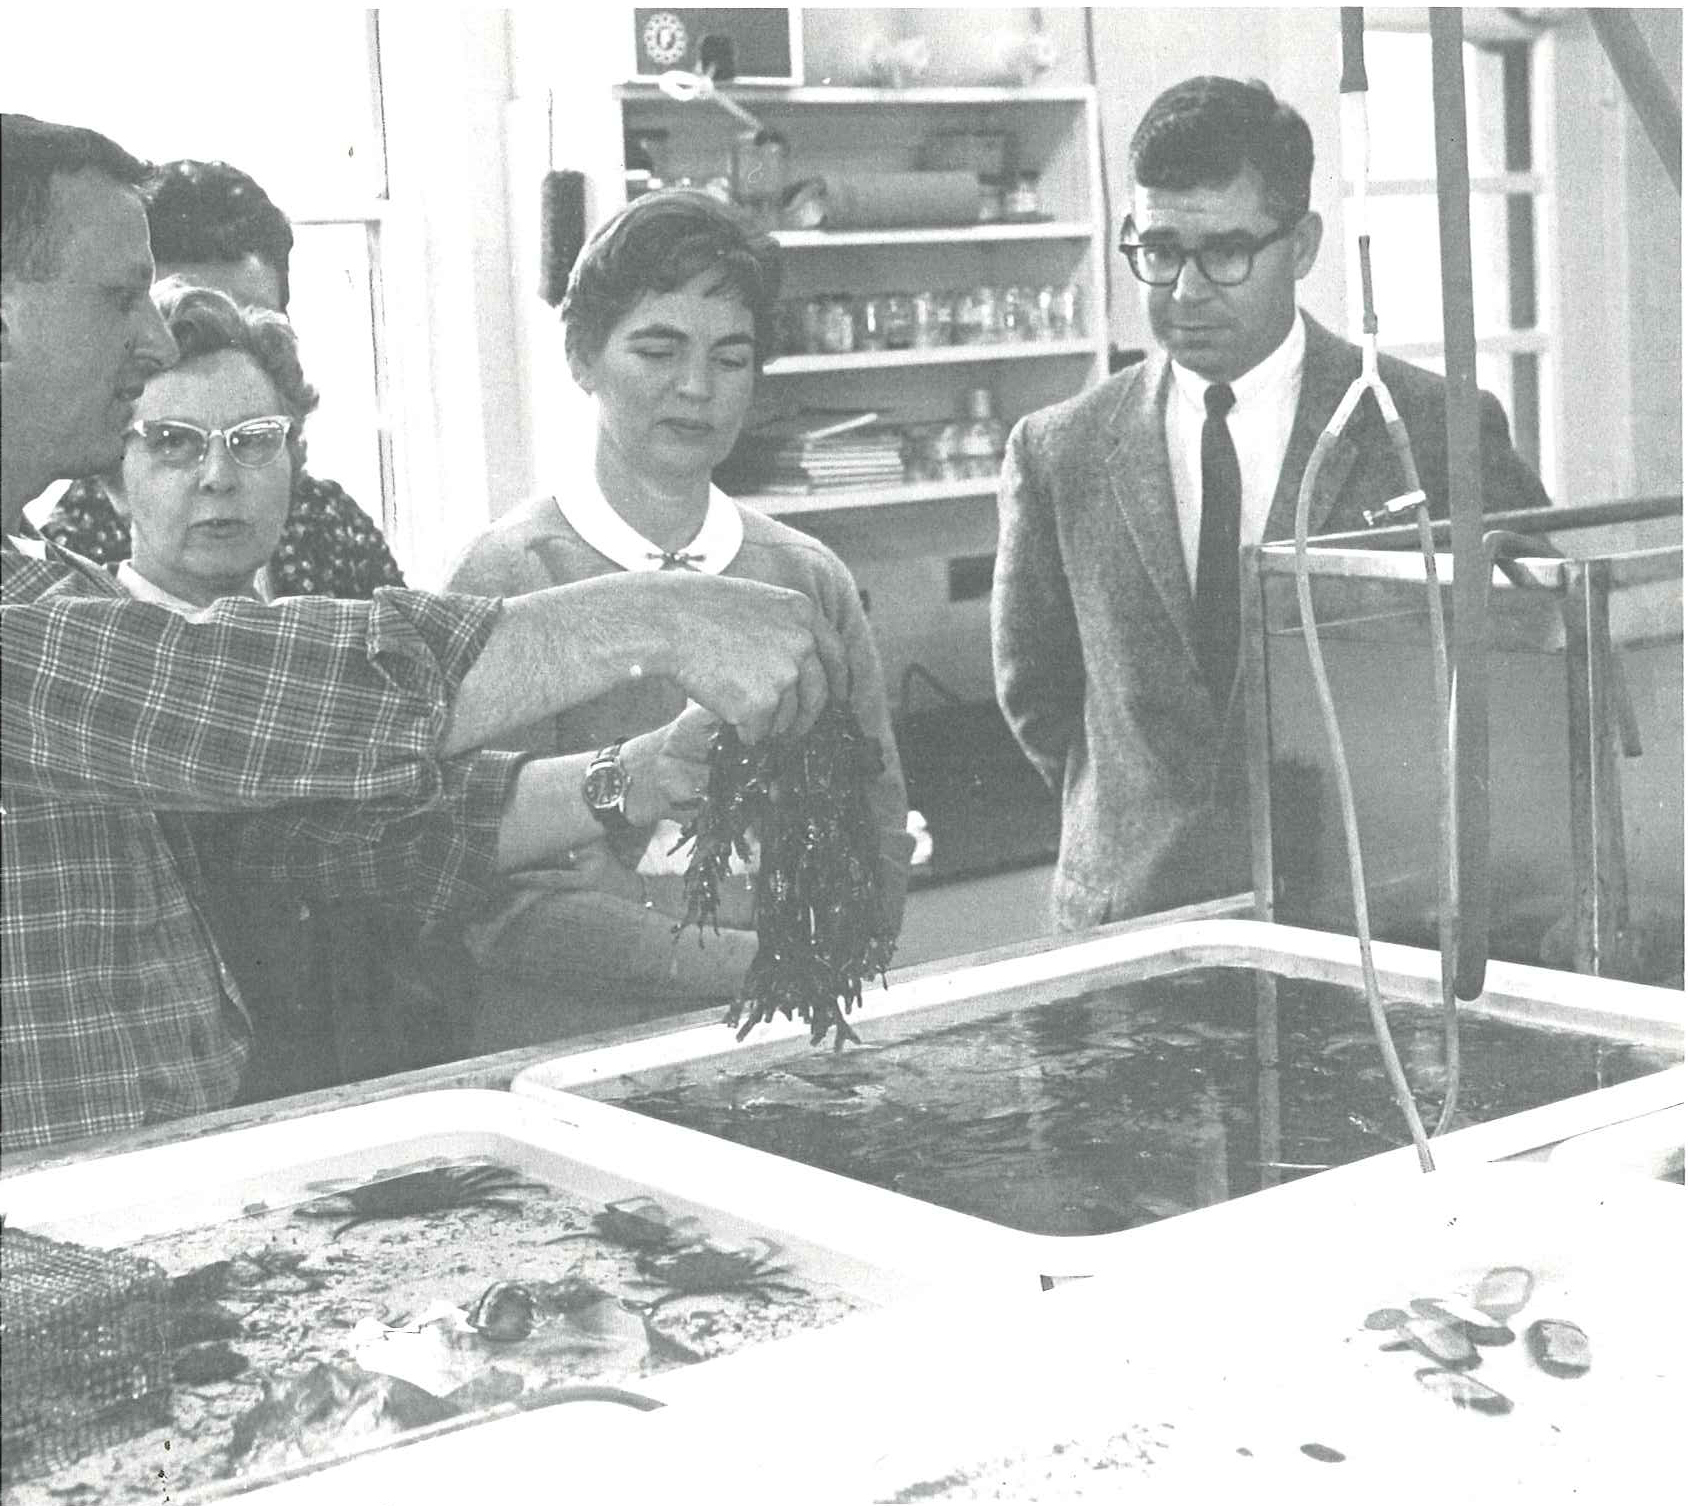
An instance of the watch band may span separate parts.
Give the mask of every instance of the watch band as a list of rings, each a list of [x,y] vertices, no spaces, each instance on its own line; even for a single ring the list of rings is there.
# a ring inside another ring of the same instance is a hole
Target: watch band
[[[625,803],[633,781],[619,758],[625,738],[618,738],[595,755],[589,764],[583,781],[582,792],[584,800],[592,814],[609,832],[631,831],[633,824],[626,814]]]

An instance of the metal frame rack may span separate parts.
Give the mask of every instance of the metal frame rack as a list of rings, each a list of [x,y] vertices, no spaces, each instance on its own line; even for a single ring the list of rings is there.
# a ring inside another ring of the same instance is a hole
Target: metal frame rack
[[[1484,562],[1501,575],[1485,602],[1485,654],[1517,647],[1563,657],[1566,706],[1564,733],[1569,796],[1571,964],[1579,973],[1622,976],[1635,965],[1627,942],[1633,917],[1624,828],[1624,763],[1642,754],[1642,740],[1623,667],[1627,649],[1681,642],[1681,544],[1626,547],[1610,535],[1681,516],[1679,496],[1484,519]],[[1321,629],[1339,641],[1422,642],[1424,569],[1414,528],[1393,528],[1362,534],[1325,536],[1309,554],[1309,567],[1319,594]],[[1277,881],[1272,842],[1273,697],[1270,642],[1301,630],[1285,583],[1296,571],[1291,546],[1276,543],[1244,551],[1244,665],[1257,917],[1274,919]],[[1505,537],[1538,535],[1541,545],[1491,565]],[[1434,779],[1436,748],[1431,734],[1414,753],[1424,778]],[[1451,595],[1445,554],[1439,568],[1445,608]],[[1564,558],[1545,536],[1549,530],[1577,557]],[[1538,808],[1544,829],[1559,818],[1550,808]],[[1513,729],[1501,727],[1496,747],[1504,748]],[[1438,546],[1445,547],[1450,527],[1438,524]]]

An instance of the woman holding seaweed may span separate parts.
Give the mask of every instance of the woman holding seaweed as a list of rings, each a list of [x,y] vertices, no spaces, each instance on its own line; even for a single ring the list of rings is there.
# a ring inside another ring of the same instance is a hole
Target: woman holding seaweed
[[[844,564],[819,541],[734,502],[712,484],[712,473],[731,451],[749,410],[761,355],[768,350],[779,275],[777,245],[707,194],[678,190],[644,195],[602,227],[580,254],[562,306],[566,350],[573,378],[596,402],[593,452],[549,493],[518,506],[472,544],[450,577],[450,590],[505,596],[625,569],[692,569],[759,579],[803,592],[815,600],[843,639],[850,663],[850,712],[880,756],[866,796],[880,840],[878,934],[892,939],[900,925],[907,874],[906,800],[879,659],[854,581]],[[471,1045],[489,1051],[568,1034],[738,1000],[758,948],[753,878],[729,874],[716,886],[713,922],[675,938],[687,910],[687,850],[674,823],[632,827],[617,809],[619,740],[672,720],[686,705],[678,687],[646,676],[525,732],[517,745],[545,753],[599,750],[598,775],[583,794],[604,824],[602,840],[576,851],[567,867],[517,875],[496,908],[465,931],[477,974]]]

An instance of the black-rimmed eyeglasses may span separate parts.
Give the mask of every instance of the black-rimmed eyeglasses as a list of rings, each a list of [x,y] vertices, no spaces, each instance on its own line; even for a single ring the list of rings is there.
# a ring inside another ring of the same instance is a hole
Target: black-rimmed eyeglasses
[[[141,440],[148,457],[171,469],[186,469],[202,463],[213,439],[222,438],[231,460],[247,469],[260,470],[275,460],[285,446],[294,424],[285,414],[252,418],[224,429],[207,430],[182,420],[137,420],[124,432]]]
[[[1258,237],[1236,232],[1188,249],[1168,240],[1136,241],[1136,226],[1129,215],[1123,224],[1118,246],[1138,280],[1150,286],[1165,287],[1176,284],[1188,260],[1194,260],[1204,279],[1217,286],[1230,287],[1244,283],[1252,273],[1255,257],[1267,247],[1294,234],[1299,220]]]

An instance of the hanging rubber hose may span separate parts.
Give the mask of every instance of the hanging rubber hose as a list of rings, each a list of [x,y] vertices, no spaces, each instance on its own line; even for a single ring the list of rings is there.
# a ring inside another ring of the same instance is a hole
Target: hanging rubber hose
[[[1377,370],[1378,321],[1374,306],[1367,199],[1369,180],[1369,122],[1366,103],[1368,84],[1364,60],[1364,10],[1349,6],[1341,10],[1342,44],[1341,117],[1345,176],[1352,190],[1347,212],[1357,243],[1362,295],[1362,385],[1373,393],[1402,473],[1407,491],[1375,513],[1364,514],[1367,526],[1412,510],[1425,572],[1436,718],[1448,718],[1452,704],[1445,627],[1432,526],[1408,433]],[[1460,1044],[1456,982],[1457,921],[1459,902],[1452,724],[1438,739],[1438,942],[1441,961],[1441,1002],[1448,1087],[1434,1133],[1449,1129],[1457,1109],[1460,1077]]]
[[[1341,96],[1345,173],[1353,191],[1349,212],[1357,233],[1363,300],[1362,372],[1344,396],[1313,449],[1298,494],[1295,527],[1296,587],[1304,637],[1333,760],[1347,852],[1366,1003],[1395,1098],[1426,1172],[1435,1167],[1418,1109],[1392,1041],[1375,971],[1356,807],[1339,724],[1320,645],[1308,571],[1307,544],[1311,503],[1325,459],[1368,391],[1377,405],[1406,482],[1405,492],[1365,519],[1369,523],[1410,510],[1414,513],[1426,575],[1433,670],[1435,718],[1450,734],[1438,737],[1439,927],[1442,955],[1442,1009],[1449,1084],[1437,1125],[1438,1134],[1450,1125],[1457,1109],[1459,1053],[1455,952],[1459,898],[1450,710],[1452,704],[1441,596],[1428,509],[1405,426],[1377,369],[1377,323],[1373,295],[1366,210],[1369,146],[1361,8],[1344,7],[1341,14],[1343,53]]]

